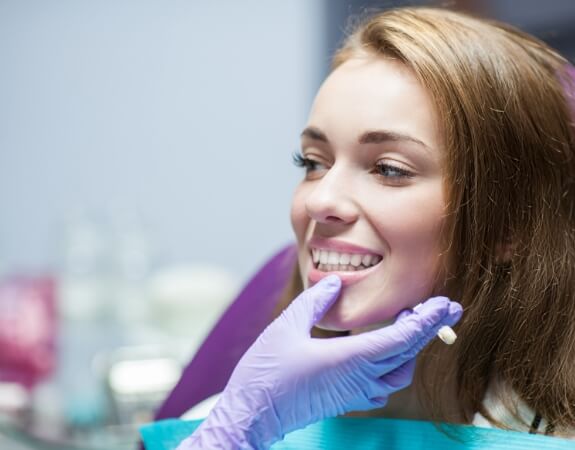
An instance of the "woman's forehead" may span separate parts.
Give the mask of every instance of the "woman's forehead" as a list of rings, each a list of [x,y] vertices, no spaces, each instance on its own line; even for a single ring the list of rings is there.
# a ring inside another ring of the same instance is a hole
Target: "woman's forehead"
[[[386,58],[369,56],[353,58],[343,63],[330,74],[321,87],[313,104],[308,123],[320,129],[333,139],[348,139],[352,136],[359,136],[368,131],[383,130],[412,137],[433,149],[441,149],[440,123],[430,96],[424,86],[420,84],[415,75],[410,69],[399,61]]]

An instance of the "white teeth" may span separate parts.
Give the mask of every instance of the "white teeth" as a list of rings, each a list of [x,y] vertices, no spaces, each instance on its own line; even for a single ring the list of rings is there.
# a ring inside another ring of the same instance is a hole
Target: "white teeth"
[[[363,270],[375,265],[380,262],[382,258],[378,255],[373,254],[341,253],[334,251],[330,251],[322,249],[312,248],[311,251],[313,263],[320,271],[352,271]]]
[[[338,265],[322,264],[320,263],[317,268],[321,271],[326,272],[334,271],[347,272],[352,271],[363,270],[362,269],[354,267],[350,265]]]
[[[372,256],[368,254],[369,255],[364,255],[362,258],[362,263],[365,267],[369,267],[371,264],[372,260]]]
[[[331,251],[330,251],[328,256],[328,260],[327,263],[333,265],[338,265],[340,257],[339,258],[339,253],[338,253]]]
[[[312,257],[314,264],[317,264],[319,261],[319,250],[315,249],[312,249]]]
[[[342,272],[352,272],[367,269],[363,266],[357,267],[355,267],[351,265],[341,265],[321,264],[322,263],[318,264],[317,269],[324,272],[331,272],[335,271]]]
[[[350,260],[350,264],[355,267],[359,267],[361,265],[362,259],[362,255],[356,254],[352,254]]]

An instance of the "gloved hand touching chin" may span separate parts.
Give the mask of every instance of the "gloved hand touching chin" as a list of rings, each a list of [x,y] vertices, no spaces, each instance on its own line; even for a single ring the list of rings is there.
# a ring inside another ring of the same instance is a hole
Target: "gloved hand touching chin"
[[[415,312],[402,312],[393,325],[358,335],[324,339],[311,338],[310,331],[335,301],[341,289],[341,280],[332,274],[299,295],[281,315],[267,327],[240,360],[214,409],[194,433],[180,444],[177,450],[200,449],[265,449],[291,431],[304,427],[319,420],[353,411],[367,410],[384,406],[390,394],[408,386],[412,380],[416,355],[435,335],[442,325],[455,325],[461,315],[461,306],[443,297],[432,298]]]

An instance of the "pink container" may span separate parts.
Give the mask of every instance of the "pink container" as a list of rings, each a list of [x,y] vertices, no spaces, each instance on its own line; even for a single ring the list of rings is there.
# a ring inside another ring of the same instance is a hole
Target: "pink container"
[[[16,382],[30,388],[53,371],[55,363],[56,318],[55,295],[55,285],[54,280],[48,277],[33,277],[15,276],[0,280],[0,381]]]

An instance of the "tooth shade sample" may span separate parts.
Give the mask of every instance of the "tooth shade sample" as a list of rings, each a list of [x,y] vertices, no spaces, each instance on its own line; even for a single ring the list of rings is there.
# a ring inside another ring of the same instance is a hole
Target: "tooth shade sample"
[[[450,345],[451,345],[456,341],[457,337],[456,333],[455,333],[451,327],[447,326],[442,326],[438,331],[437,335],[445,344]]]

